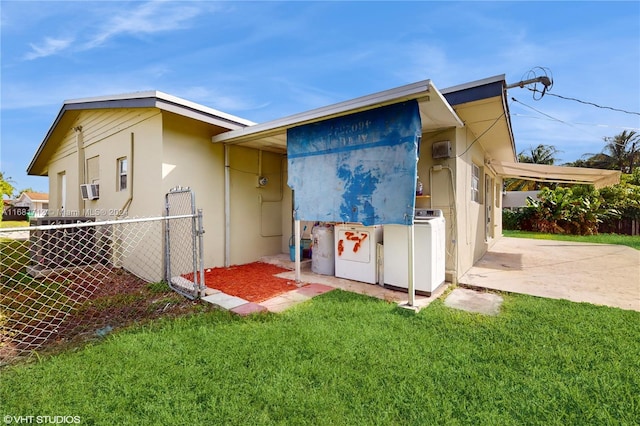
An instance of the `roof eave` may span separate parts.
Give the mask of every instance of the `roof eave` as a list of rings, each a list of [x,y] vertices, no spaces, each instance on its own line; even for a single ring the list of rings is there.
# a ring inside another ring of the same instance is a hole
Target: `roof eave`
[[[510,113],[507,100],[507,94],[505,74],[501,74],[486,78],[443,89],[441,92],[444,97],[453,107],[478,101],[499,97],[503,112],[511,151],[510,155],[512,160],[516,161],[516,153],[515,138],[513,134],[513,130]]]
[[[375,108],[412,99],[425,99],[429,96],[435,96],[446,105],[456,125],[463,126],[462,122],[430,80],[425,80],[341,102],[248,127],[223,133],[212,137],[212,143],[239,143],[273,135],[294,127]]]
[[[59,112],[33,157],[27,169],[27,175],[43,175],[43,169],[35,170],[38,159],[52,135],[66,113],[70,111],[115,108],[156,108],[204,122],[232,130],[256,124],[254,122],[235,116],[174,96],[158,91],[143,91],[133,93],[65,100]]]

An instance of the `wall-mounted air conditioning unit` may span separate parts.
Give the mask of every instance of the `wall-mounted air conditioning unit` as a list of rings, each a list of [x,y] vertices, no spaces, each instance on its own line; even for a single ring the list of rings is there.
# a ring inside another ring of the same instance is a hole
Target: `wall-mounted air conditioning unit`
[[[84,200],[92,200],[99,199],[99,184],[81,184],[80,187],[82,198]]]
[[[452,153],[451,142],[447,140],[444,141],[434,142],[432,146],[432,158],[435,159],[446,158],[450,158]]]

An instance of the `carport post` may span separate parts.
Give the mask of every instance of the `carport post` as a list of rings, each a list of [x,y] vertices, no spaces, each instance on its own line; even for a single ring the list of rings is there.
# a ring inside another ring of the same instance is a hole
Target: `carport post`
[[[295,239],[294,243],[295,263],[295,276],[296,284],[300,284],[301,280],[300,263],[301,262],[300,255],[300,220],[296,218],[295,220],[294,231],[295,235],[294,239]]]
[[[408,306],[415,307],[415,286],[414,279],[415,275],[414,254],[415,249],[414,238],[414,231],[416,225],[412,224],[407,227],[408,237],[408,302]]]

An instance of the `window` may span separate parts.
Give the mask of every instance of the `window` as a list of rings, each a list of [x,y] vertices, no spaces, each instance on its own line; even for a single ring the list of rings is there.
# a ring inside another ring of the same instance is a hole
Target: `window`
[[[472,165],[471,190],[471,200],[479,203],[480,201],[479,193],[480,185],[479,187],[480,179],[480,169],[477,165],[473,164]]]
[[[117,190],[122,191],[127,189],[127,171],[128,173],[127,158],[123,157],[117,160],[117,171],[118,169],[117,178],[118,178],[117,185]]]

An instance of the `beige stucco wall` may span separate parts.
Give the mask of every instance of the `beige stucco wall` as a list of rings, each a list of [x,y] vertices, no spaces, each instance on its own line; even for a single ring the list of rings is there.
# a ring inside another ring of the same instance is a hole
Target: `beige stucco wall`
[[[446,268],[450,275],[455,266],[453,254],[456,246],[454,227],[456,223],[455,219],[454,190],[455,175],[451,173],[455,168],[455,161],[454,157],[443,159],[432,159],[432,146],[434,142],[449,140],[454,146],[456,134],[454,129],[443,131],[423,134],[420,150],[420,158],[418,164],[418,176],[424,187],[423,192],[429,198],[416,198],[416,208],[426,208],[442,210],[445,219],[446,229]],[[443,167],[439,170],[434,170],[435,166]]]
[[[475,137],[465,128],[453,128],[448,130],[423,134],[418,165],[418,176],[424,187],[424,193],[430,197],[416,199],[416,207],[430,208],[442,210],[446,221],[446,268],[448,281],[456,281],[478,260],[485,254],[487,250],[502,233],[500,199],[502,180],[491,174],[488,168],[484,167],[485,151],[480,143],[474,143]],[[434,142],[449,140],[452,145],[452,153],[450,158],[432,159],[432,146]],[[471,201],[471,179],[473,162],[480,167],[480,202]],[[491,206],[489,213],[490,220],[487,235],[485,235],[486,205],[487,201]],[[491,185],[487,195],[485,185],[485,174],[489,176]]]
[[[478,261],[495,242],[495,238],[502,234],[501,221],[500,198],[496,196],[496,186],[501,186],[502,182],[500,178],[493,175],[485,164],[486,153],[481,144],[476,141],[476,137],[466,128],[456,129],[456,142],[454,150],[456,154],[456,194],[458,210],[457,215],[457,278],[461,277],[474,263]],[[480,168],[479,194],[480,198],[479,202],[471,200],[472,163]],[[492,207],[488,213],[490,219],[488,231],[485,231],[485,222],[487,218],[486,202]],[[488,174],[490,178],[491,187],[487,188],[485,178]]]
[[[108,220],[124,214],[139,216],[156,215],[161,214],[162,202],[157,199],[162,190],[156,185],[149,185],[160,178],[160,173],[155,166],[161,159],[161,116],[158,110],[151,109],[83,111],[65,135],[52,156],[48,166],[50,205],[50,215],[60,215],[64,206],[64,215],[94,216],[101,220]],[[86,159],[98,157],[99,170],[100,198],[92,201],[80,199],[80,184],[89,183],[86,178]],[[117,158],[127,157],[129,162],[129,173],[133,172],[133,181],[129,175],[128,190],[117,191]],[[66,205],[62,206],[59,182],[59,173],[66,173]],[[132,188],[145,188],[144,191],[136,191],[136,200],[124,211]],[[131,165],[132,147],[135,147],[134,155],[135,166]],[[82,131],[73,130],[81,125]],[[78,139],[82,149],[78,152]]]
[[[283,210],[290,209],[290,197],[284,170],[286,159],[284,155],[237,146],[229,146],[230,176],[230,233],[231,237],[230,252],[230,264],[241,264],[254,261],[265,255],[274,255],[282,252],[282,242],[288,232],[283,216]],[[260,186],[258,182],[259,175],[269,179],[266,185]]]
[[[98,221],[113,220],[124,217],[140,217],[159,216],[163,213],[162,190],[157,184],[161,177],[159,167],[162,150],[162,118],[160,112],[154,109],[106,109],[81,112],[60,141],[48,165],[50,203],[49,216],[82,216],[95,217]],[[155,234],[162,229],[158,222],[151,233],[147,225],[123,225],[108,232],[112,242],[113,262],[148,280],[160,280],[163,274],[162,237]],[[128,180],[126,189],[118,191],[117,160],[126,156],[128,163]],[[82,200],[80,194],[80,184],[99,183],[101,196],[96,200]],[[63,206],[59,175],[66,174],[66,201]]]
[[[204,246],[204,267],[220,266],[224,264],[224,155],[223,146],[211,143],[211,135],[221,132],[220,128],[168,113],[163,113],[164,121],[162,159],[158,166],[161,171],[161,177],[156,184],[161,188],[163,201],[165,195],[169,190],[178,186],[191,188],[195,195],[196,207],[203,210]]]

